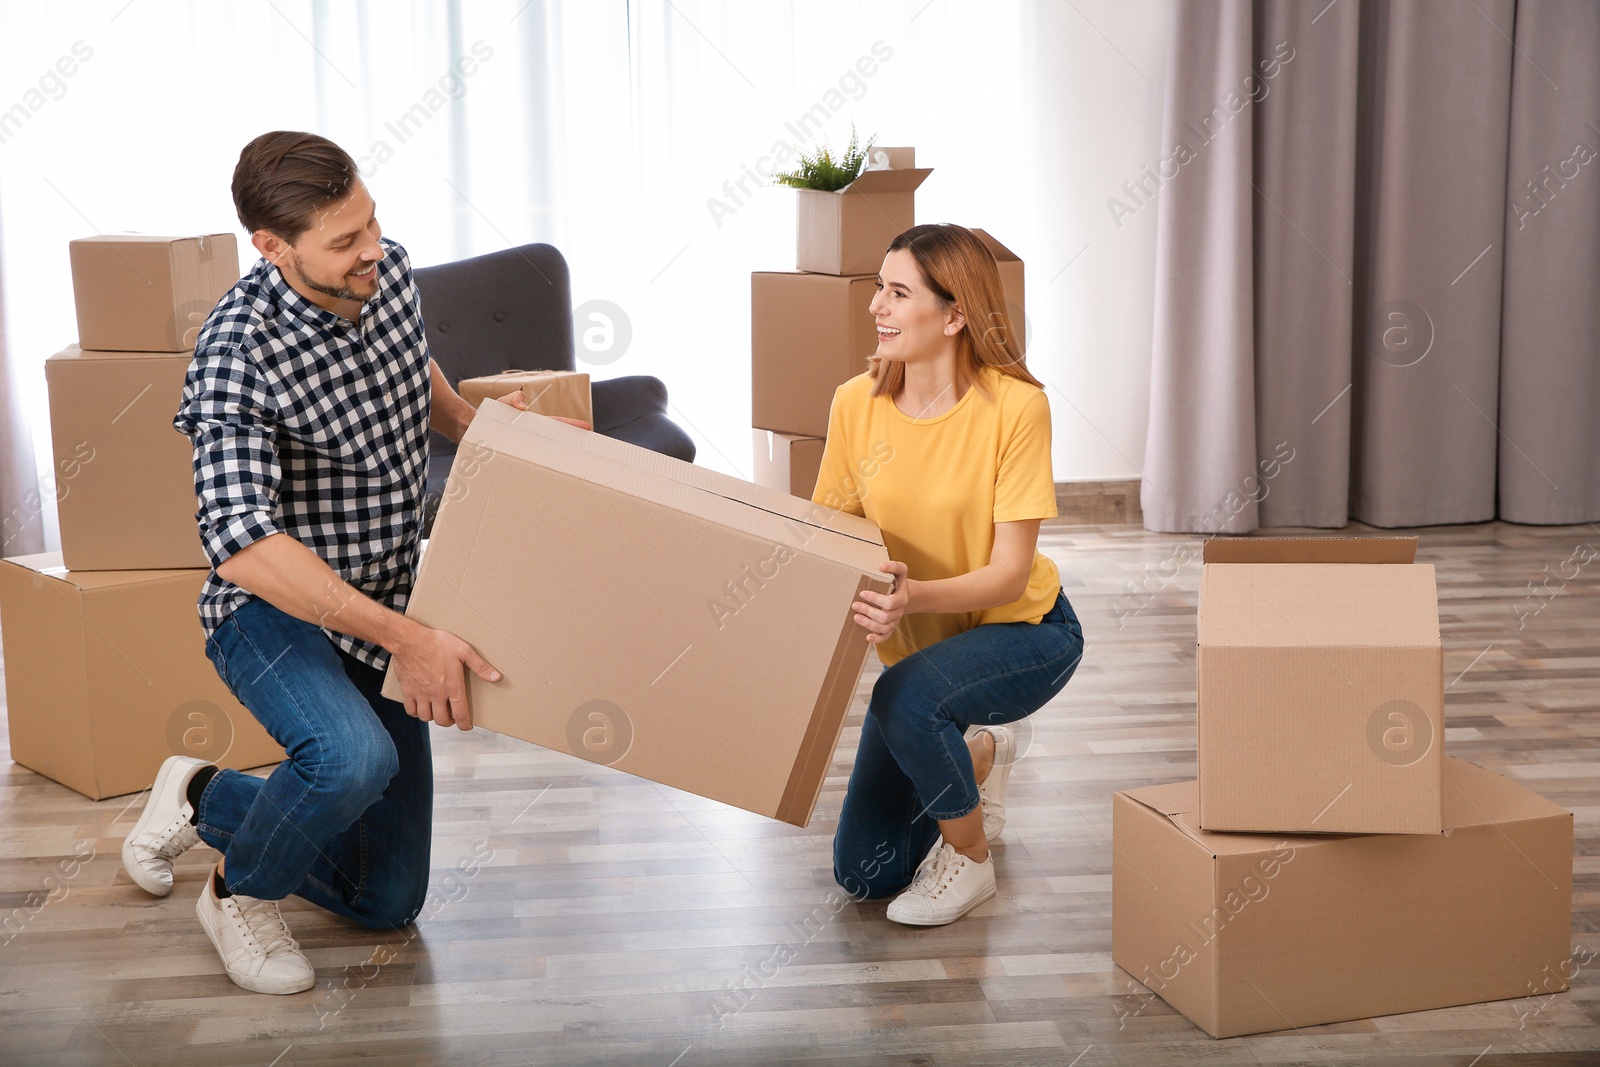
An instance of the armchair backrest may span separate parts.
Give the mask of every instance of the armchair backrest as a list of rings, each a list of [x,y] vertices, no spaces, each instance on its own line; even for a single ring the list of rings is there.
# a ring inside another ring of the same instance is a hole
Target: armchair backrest
[[[430,352],[453,387],[464,378],[493,374],[511,368],[531,370],[575,370],[569,271],[563,256],[553,245],[537,243],[439,265],[414,269]]]

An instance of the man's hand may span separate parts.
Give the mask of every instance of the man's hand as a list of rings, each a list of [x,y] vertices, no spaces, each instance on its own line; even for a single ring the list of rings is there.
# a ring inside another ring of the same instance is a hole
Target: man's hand
[[[893,590],[887,594],[869,590],[862,591],[852,608],[855,613],[854,621],[866,629],[869,643],[880,644],[893,634],[901,619],[908,611],[911,593],[907,564],[890,560],[880,565],[880,569],[894,576]]]
[[[431,629],[419,624],[393,652],[393,666],[398,678],[407,714],[444,727],[454,725],[463,730],[471,730],[472,722],[463,665],[488,682],[500,681],[502,675],[466,642],[445,631]]]

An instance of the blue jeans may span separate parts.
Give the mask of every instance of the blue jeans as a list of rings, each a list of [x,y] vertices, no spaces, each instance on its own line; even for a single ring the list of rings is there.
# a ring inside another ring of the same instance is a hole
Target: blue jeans
[[[225,854],[225,880],[231,892],[274,901],[292,894],[372,928],[396,928],[411,922],[421,911],[427,891],[430,858],[433,784],[428,724],[405,713],[403,706],[380,695],[384,674],[339,650],[317,626],[294,618],[262,600],[254,598],[234,611],[207,641],[206,650],[224,683],[289,755],[265,780],[226,769],[215,774],[200,797],[198,828],[201,839]]]
[[[834,873],[837,883],[858,900],[890,896],[905,888],[939,834],[937,822],[969,815],[980,802],[970,754],[962,735],[969,726],[1009,724],[1036,711],[1065,686],[1081,660],[1084,644],[1080,625],[1064,593],[1039,623],[985,624],[936,643],[888,667],[875,683],[834,841]]]

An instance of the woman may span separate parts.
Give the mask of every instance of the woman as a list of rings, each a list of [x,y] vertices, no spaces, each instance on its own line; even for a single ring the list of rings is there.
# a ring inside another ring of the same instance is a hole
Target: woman
[[[892,592],[863,591],[852,607],[885,667],[872,695],[834,844],[836,881],[861,900],[899,894],[888,907],[888,918],[915,926],[953,922],[996,893],[989,847],[1004,825],[1004,790],[1017,745],[1006,725],[1037,710],[1066,684],[1081,658],[1083,637],[1052,560],[1036,551],[1040,520],[1056,515],[1050,459],[1051,419],[1043,387],[1027,370],[1010,325],[994,258],[972,231],[955,225],[922,225],[902,233],[889,245],[871,307],[880,340],[867,372],[838,387],[814,501],[862,515],[879,525],[893,561],[882,566],[895,577]]]

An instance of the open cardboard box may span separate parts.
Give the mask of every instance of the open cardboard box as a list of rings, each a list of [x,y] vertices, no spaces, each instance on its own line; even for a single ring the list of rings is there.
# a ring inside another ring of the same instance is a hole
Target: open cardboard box
[[[406,614],[465,639],[504,675],[497,684],[467,677],[474,724],[802,827],[814,809],[869,647],[849,608],[859,590],[888,588],[882,537],[868,521],[498,403],[484,402],[459,447]],[[400,698],[392,669],[383,693]]]
[[[1433,567],[1414,563],[1416,537],[1213,539],[1205,547],[1198,620],[1198,762],[1201,827],[1222,831],[1438,834],[1443,827],[1440,807],[1444,728],[1441,644]]]
[[[1205,832],[1198,824],[1199,791],[1193,781],[1118,792],[1113,798],[1112,953],[1114,962],[1209,1034],[1223,1037],[1560,991],[1571,976],[1572,814],[1495,772],[1451,757],[1443,761],[1445,835],[1272,835]]]
[[[889,167],[864,170],[853,182],[838,191],[799,189],[797,270],[836,275],[877,274],[887,247],[895,236],[914,225],[914,192],[933,171],[915,168],[913,149],[907,148],[871,150],[882,154]]]

